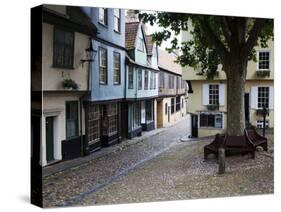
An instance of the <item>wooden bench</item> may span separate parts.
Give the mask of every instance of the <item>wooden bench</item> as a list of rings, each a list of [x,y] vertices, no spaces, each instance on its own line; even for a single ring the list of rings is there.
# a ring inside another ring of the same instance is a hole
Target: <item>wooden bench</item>
[[[222,134],[216,134],[215,139],[209,144],[205,146],[204,147],[204,157],[205,161],[207,159],[209,154],[214,154],[218,159],[218,149],[220,148],[224,148],[225,141],[227,136]]]
[[[252,130],[248,131],[248,129],[245,129],[245,135],[237,136],[231,136],[226,134],[224,135],[217,134],[212,142],[204,147],[204,157],[205,161],[207,159],[209,154],[214,154],[218,159],[218,152],[219,148],[224,148],[226,156],[230,155],[239,154],[248,154],[248,153],[252,154],[252,158],[255,158],[255,151],[257,146],[262,146],[266,152],[267,150],[267,139],[257,134],[255,130],[253,132]]]
[[[262,147],[264,151],[268,151],[268,147],[267,138],[260,135],[256,131],[254,126],[252,126],[245,129],[244,132],[245,137],[247,140],[252,146],[255,153],[256,148],[259,146],[261,146]],[[253,157],[255,157],[254,155]]]

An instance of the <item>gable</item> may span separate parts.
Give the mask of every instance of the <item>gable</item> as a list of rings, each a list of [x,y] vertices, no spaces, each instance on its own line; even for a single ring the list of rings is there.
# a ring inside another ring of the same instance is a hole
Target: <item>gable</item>
[[[142,24],[139,24],[137,33],[135,41],[135,44],[134,45],[136,50],[142,52],[147,53],[147,42],[146,37],[144,33],[144,30]]]

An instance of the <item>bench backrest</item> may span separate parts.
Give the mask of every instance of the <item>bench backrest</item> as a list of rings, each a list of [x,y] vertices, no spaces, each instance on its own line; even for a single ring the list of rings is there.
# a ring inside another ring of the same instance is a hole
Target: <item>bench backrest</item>
[[[226,135],[220,134],[216,134],[215,138],[211,144],[212,145],[218,149],[219,148],[224,146],[225,145]]]

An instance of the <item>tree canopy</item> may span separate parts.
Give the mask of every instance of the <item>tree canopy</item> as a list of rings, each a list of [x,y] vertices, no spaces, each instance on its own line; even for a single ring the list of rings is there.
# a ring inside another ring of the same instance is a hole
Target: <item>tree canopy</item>
[[[189,66],[200,71],[199,73],[210,79],[216,75],[218,69],[218,65],[221,64],[222,68],[226,75],[227,85],[227,133],[230,135],[243,135],[243,131],[246,125],[245,121],[244,100],[245,86],[247,71],[248,60],[256,60],[255,46],[267,47],[269,39],[273,39],[273,19],[224,16],[204,15],[161,12],[155,12],[151,13],[141,12],[138,17],[145,23],[156,24],[164,30],[153,33],[153,40],[159,45],[164,41],[171,39],[171,46],[167,48],[167,51],[180,50],[181,54],[178,56],[177,61],[181,66]],[[177,38],[181,31],[186,31],[190,38],[180,42]]]
[[[212,78],[217,70],[218,64],[222,64],[224,66],[228,59],[232,57],[233,54],[238,54],[242,57],[246,57],[249,60],[256,60],[256,56],[254,47],[259,44],[263,47],[267,47],[267,42],[269,39],[273,39],[273,19],[238,17],[226,16],[203,15],[179,13],[159,12],[148,13],[136,11],[139,15],[139,18],[145,23],[156,24],[164,29],[153,34],[154,41],[159,45],[164,41],[171,39],[171,46],[166,49],[170,52],[174,50],[181,50],[182,54],[178,57],[177,61],[181,66],[200,67],[200,69],[208,78]],[[177,35],[183,31],[188,31],[193,38],[187,41],[179,42]],[[171,33],[172,30],[174,34]]]

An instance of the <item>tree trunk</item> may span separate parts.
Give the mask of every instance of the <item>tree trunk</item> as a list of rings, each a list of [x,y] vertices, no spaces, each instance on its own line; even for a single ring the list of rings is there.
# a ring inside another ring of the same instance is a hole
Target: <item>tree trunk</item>
[[[227,131],[228,135],[243,135],[243,131],[245,127],[245,119],[244,102],[245,84],[247,69],[247,60],[243,59],[235,60],[237,62],[230,62],[225,68],[226,73],[227,77]]]

